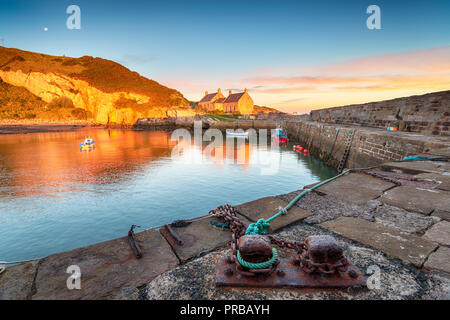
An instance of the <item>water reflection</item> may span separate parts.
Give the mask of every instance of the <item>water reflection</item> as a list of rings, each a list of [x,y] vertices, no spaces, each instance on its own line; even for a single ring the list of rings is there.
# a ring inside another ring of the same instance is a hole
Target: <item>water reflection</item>
[[[171,132],[140,132],[121,130],[90,129],[72,132],[7,135],[0,136],[0,260],[15,260],[39,257],[125,235],[131,223],[148,227],[160,225],[181,218],[187,219],[206,214],[209,210],[225,203],[234,205],[266,196],[289,192],[331,176],[336,172],[325,166],[313,157],[300,155],[292,151],[292,146],[275,149],[266,144],[252,144],[249,140],[223,139],[224,143],[212,145],[208,142],[195,143],[195,139],[180,141],[179,145],[171,139]],[[87,136],[96,140],[96,149],[91,152],[79,152],[79,145]],[[264,174],[275,168],[271,174]]]
[[[6,135],[0,138],[0,155],[1,167],[0,182],[2,186],[0,190],[0,196],[27,196],[38,193],[55,193],[73,191],[78,182],[82,183],[103,184],[119,183],[123,179],[130,178],[127,173],[142,170],[142,164],[170,156],[171,150],[176,143],[170,139],[170,134],[166,132],[156,132],[137,134],[132,131],[108,130],[91,130],[87,131],[56,133],[42,133],[18,135]],[[89,136],[96,141],[97,147],[93,152],[79,152],[79,143]]]

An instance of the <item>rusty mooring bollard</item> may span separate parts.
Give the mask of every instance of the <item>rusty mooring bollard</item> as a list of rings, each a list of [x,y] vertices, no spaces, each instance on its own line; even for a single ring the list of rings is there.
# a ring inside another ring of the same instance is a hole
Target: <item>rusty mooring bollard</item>
[[[256,263],[263,262],[268,260],[272,257],[272,253],[271,242],[267,236],[259,235],[244,235],[239,238],[238,248],[242,257],[245,261]]]
[[[363,287],[367,285],[367,279],[358,268],[345,258],[343,248],[336,239],[328,235],[314,235],[307,238],[304,242],[278,238],[273,235],[265,235],[254,228],[245,235],[245,225],[239,220],[233,207],[227,205],[211,211],[213,215],[218,215],[228,222],[232,233],[231,250],[231,256],[219,258],[216,268],[216,286],[273,288],[278,287],[302,288],[306,287],[327,288],[343,288],[357,286]],[[279,252],[273,245],[277,246],[280,250]]]
[[[133,252],[136,258],[139,259],[142,257],[142,252],[137,242],[136,241],[134,232],[134,228],[138,226],[134,225],[132,225],[128,233],[128,241]]]
[[[326,235],[313,235],[306,238],[305,243],[309,256],[314,263],[323,263],[334,264],[343,258],[343,250],[341,246],[332,236]]]
[[[330,275],[335,273],[346,272],[348,268],[348,262],[343,253],[343,249],[339,243],[332,236],[326,235],[316,235],[308,237],[305,241],[305,249],[298,257],[301,262],[301,267],[305,273],[318,273]]]

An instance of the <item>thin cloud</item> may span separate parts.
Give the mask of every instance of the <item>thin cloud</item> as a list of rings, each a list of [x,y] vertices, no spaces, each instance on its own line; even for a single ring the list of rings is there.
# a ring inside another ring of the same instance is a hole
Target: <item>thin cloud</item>
[[[290,75],[261,75],[244,79],[243,82],[252,84],[254,88],[258,88],[255,92],[263,93],[301,95],[307,92],[335,93],[351,92],[423,90],[427,89],[434,91],[450,89],[450,47],[441,47],[432,49],[390,54],[351,60],[331,65],[321,66],[309,70],[308,74]],[[291,102],[294,98],[285,101]]]

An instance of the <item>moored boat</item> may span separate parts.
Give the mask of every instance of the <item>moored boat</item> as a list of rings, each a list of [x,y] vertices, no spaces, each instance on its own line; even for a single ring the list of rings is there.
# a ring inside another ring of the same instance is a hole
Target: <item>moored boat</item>
[[[94,140],[90,138],[86,138],[83,143],[80,143],[80,151],[90,151],[94,149],[95,147],[95,142]]]
[[[227,129],[226,132],[227,136],[244,137],[248,137],[248,131],[243,132],[235,131],[231,129]]]
[[[275,143],[282,145],[287,145],[289,142],[289,138],[288,140],[287,133],[281,128],[276,128],[273,134],[272,135],[272,141]]]

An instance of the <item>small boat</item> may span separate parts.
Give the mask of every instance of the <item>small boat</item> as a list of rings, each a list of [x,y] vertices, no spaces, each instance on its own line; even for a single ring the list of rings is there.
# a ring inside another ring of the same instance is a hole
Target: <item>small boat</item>
[[[95,144],[94,140],[90,138],[86,138],[83,143],[80,143],[80,151],[90,151],[94,149],[95,148]]]
[[[272,135],[272,141],[275,143],[282,145],[286,145],[289,143],[289,139],[287,138],[287,134],[284,130],[280,128],[276,128],[274,133]]]
[[[248,131],[246,132],[242,132],[236,131],[229,129],[227,129],[226,132],[227,136],[244,137],[248,137]]]

